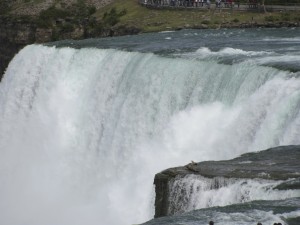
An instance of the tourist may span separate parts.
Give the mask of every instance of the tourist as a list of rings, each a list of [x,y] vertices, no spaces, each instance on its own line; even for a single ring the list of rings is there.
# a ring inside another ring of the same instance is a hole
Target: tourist
[[[214,225],[214,222],[213,221],[209,221],[209,225]]]
[[[263,224],[259,222],[258,224],[257,222],[257,225],[261,225]]]
[[[207,0],[206,2],[208,10],[209,8],[210,10],[210,3],[211,5],[210,0]]]

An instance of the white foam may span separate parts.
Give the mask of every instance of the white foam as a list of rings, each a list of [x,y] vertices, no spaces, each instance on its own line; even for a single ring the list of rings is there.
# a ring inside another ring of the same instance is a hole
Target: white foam
[[[208,48],[206,47],[202,47],[196,51],[196,55],[203,56],[201,57],[218,56],[228,56],[235,55],[254,56],[258,56],[271,54],[271,52],[261,51],[246,51],[241,49],[237,49],[228,47],[221,49],[218,51],[212,51]]]
[[[250,210],[240,213],[239,212],[233,213],[228,213],[218,212],[213,215],[213,219],[216,225],[234,225],[238,224],[243,225],[249,225],[258,224],[256,223],[260,222],[263,224],[268,224],[281,223],[284,225],[288,224],[282,219],[287,217],[280,214],[277,214],[272,211],[266,212],[267,211],[257,210]],[[293,214],[297,214],[297,211],[290,213]],[[201,225],[203,225],[207,224],[207,222],[205,223],[201,223]]]
[[[294,38],[264,38],[263,41],[270,42],[268,41],[281,42],[300,42],[300,38],[296,37],[292,37]]]
[[[223,206],[240,203],[248,202],[256,200],[282,200],[295,197],[300,197],[300,190],[290,190],[284,191],[272,189],[281,183],[280,181],[258,180],[237,179],[215,178],[211,179],[196,175],[188,175],[183,178],[176,178],[172,184],[170,184],[170,212],[175,213],[180,213],[202,208],[217,206]]]
[[[291,77],[289,73],[255,65],[220,65],[213,62],[201,62],[192,60],[164,58],[151,54],[132,53],[113,50],[57,48],[34,45],[25,47],[10,63],[0,87],[0,220],[0,224],[10,225],[27,223],[33,225],[70,225],[93,224],[114,225],[140,223],[153,217],[153,197],[152,186],[154,174],[168,167],[187,164],[190,160],[199,161],[211,159],[226,159],[251,151],[274,146],[280,144],[299,144],[299,101],[300,79]]]

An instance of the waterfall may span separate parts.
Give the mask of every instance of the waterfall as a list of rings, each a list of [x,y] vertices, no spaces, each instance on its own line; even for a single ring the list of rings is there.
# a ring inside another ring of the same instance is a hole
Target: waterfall
[[[197,209],[218,206],[224,206],[258,200],[281,200],[298,197],[300,196],[299,190],[277,190],[276,187],[282,181],[272,181],[260,179],[241,179],[217,177],[211,179],[203,177],[199,175],[188,175],[184,177],[177,178],[171,183],[169,188],[170,192],[170,201],[169,212],[171,215],[178,214]]]
[[[0,85],[0,224],[11,225],[29,224],[34,225],[97,225],[115,225],[140,223],[152,218],[154,193],[152,185],[154,174],[168,167],[187,164],[192,160],[196,161],[228,159],[246,152],[259,150],[279,145],[299,144],[300,124],[300,80],[296,73],[286,71],[246,61],[231,65],[218,63],[213,60],[203,60],[161,56],[151,53],[128,52],[119,50],[86,48],[78,49],[49,47],[38,45],[31,45],[24,48],[11,62]]]

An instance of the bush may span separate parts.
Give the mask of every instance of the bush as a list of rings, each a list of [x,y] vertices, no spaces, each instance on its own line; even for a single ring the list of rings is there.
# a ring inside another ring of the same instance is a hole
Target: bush
[[[265,21],[270,22],[274,22],[275,21],[275,17],[273,16],[266,16],[265,19]]]
[[[237,23],[239,22],[239,19],[236,18],[232,20],[232,22]]]
[[[37,23],[38,27],[47,28],[51,27],[55,19],[63,19],[71,15],[69,11],[55,8],[55,6],[51,6],[51,7],[45,10],[41,11],[37,20]]]
[[[7,14],[10,9],[10,5],[9,5],[8,1],[4,0],[0,0],[0,15],[2,15]]]
[[[104,24],[109,26],[113,26],[117,24],[120,20],[120,18],[126,14],[128,12],[125,10],[123,10],[118,13],[116,9],[116,8],[113,7],[109,12],[105,12],[102,19],[103,19]]]
[[[70,14],[69,11],[60,9],[58,9],[54,6],[51,6],[51,7],[47,9],[42,11],[39,16],[40,19],[47,20],[52,20],[61,18],[62,19],[67,17],[71,15]]]
[[[48,20],[43,20],[45,19],[38,18],[36,22],[37,26],[40,28],[48,28],[52,26],[52,21]]]
[[[95,6],[92,6],[88,7],[88,13],[89,15],[93,15],[96,11],[96,7]]]
[[[285,13],[281,15],[282,19],[282,20],[289,21],[291,20],[291,15],[289,13]]]
[[[71,24],[67,23],[67,24],[62,25],[61,30],[63,32],[70,33],[68,32],[73,32],[74,30],[74,26]]]
[[[210,25],[210,21],[208,20],[204,20],[200,23],[208,25],[209,23]]]

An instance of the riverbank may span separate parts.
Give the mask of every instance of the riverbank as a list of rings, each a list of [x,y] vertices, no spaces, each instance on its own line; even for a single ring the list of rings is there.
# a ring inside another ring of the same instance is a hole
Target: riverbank
[[[198,29],[205,28],[215,29],[224,28],[234,28],[257,27],[275,27],[300,26],[300,18],[299,11],[285,11],[287,10],[269,12],[265,13],[260,11],[254,10],[246,11],[246,10],[233,10],[230,8],[217,8],[212,4],[210,9],[204,8],[164,7],[145,7],[139,4],[134,0],[123,1],[121,0],[116,0],[115,2],[103,8],[97,12],[97,16],[101,17],[105,12],[115,8],[120,10],[125,9],[128,13],[120,19],[119,25],[124,25],[138,28],[142,32],[157,32],[167,30],[175,30],[187,28],[194,28]],[[241,9],[245,6],[240,6]]]

